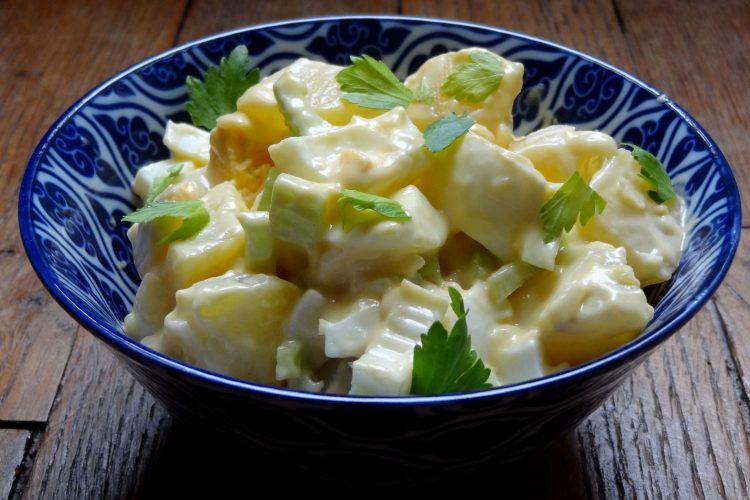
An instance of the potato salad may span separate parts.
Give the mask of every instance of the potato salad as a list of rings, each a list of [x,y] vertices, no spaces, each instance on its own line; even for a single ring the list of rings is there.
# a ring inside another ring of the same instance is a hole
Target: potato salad
[[[308,391],[361,395],[394,396],[474,390],[532,379],[592,360],[635,338],[654,315],[642,287],[669,280],[681,257],[684,208],[659,160],[636,145],[619,144],[607,134],[554,124],[522,137],[513,136],[512,106],[523,85],[523,66],[478,47],[433,56],[402,83],[382,62],[368,56],[354,57],[346,68],[303,58],[262,79],[251,67],[245,47],[239,47],[201,79],[188,77],[190,124],[168,122],[163,140],[172,157],[140,168],[132,185],[144,206],[128,216],[134,260],[142,280],[124,327],[128,336],[163,354],[207,370],[257,383]]]

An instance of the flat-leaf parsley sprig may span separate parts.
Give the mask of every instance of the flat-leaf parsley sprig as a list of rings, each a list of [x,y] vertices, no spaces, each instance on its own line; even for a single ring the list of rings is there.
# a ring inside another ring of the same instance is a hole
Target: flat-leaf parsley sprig
[[[219,66],[210,66],[205,73],[204,81],[188,75],[186,82],[188,90],[189,101],[186,106],[194,124],[210,130],[215,127],[217,118],[223,115],[235,112],[238,98],[249,88],[259,81],[259,68],[252,69],[247,49],[243,44],[233,49],[229,56],[221,59]]]
[[[501,60],[492,54],[481,51],[470,53],[470,62],[458,65],[454,72],[450,74],[440,90],[445,95],[474,103],[483,102],[487,97],[498,89],[504,75],[504,68]]]
[[[389,219],[399,221],[411,220],[411,215],[409,215],[400,203],[391,199],[355,190],[347,189],[342,189],[338,201],[338,206],[341,220],[345,230],[350,229],[353,224],[352,218],[347,216],[346,211],[348,206],[359,212],[366,211],[381,219]]]
[[[165,244],[180,240],[185,240],[193,237],[208,224],[210,217],[202,202],[198,200],[193,200],[180,202],[168,201],[157,201],[156,198],[170,185],[176,180],[182,168],[181,164],[170,167],[167,174],[156,179],[147,197],[145,205],[132,213],[121,218],[122,222],[141,223],[147,223],[165,218],[177,218],[181,220],[180,226],[162,238],[158,244]]]
[[[407,107],[414,96],[411,90],[400,81],[383,62],[375,59],[365,54],[361,57],[351,56],[352,64],[339,72],[336,77],[341,89],[344,93],[344,99],[363,107],[377,109],[391,109],[398,106]]]
[[[548,243],[561,235],[563,231],[570,231],[578,219],[584,226],[595,213],[602,213],[606,205],[606,201],[587,184],[576,170],[570,177],[541,208],[540,214],[543,224],[544,242]]]
[[[625,143],[621,145],[631,149],[631,154],[639,164],[641,169],[639,175],[651,184],[656,189],[648,191],[648,194],[655,203],[660,204],[677,197],[670,179],[662,163],[650,152],[642,148],[632,144]]]
[[[492,385],[487,382],[491,373],[471,347],[466,318],[468,312],[465,308],[460,293],[452,286],[449,290],[452,309],[458,317],[449,334],[441,322],[435,320],[426,334],[421,335],[421,344],[414,348],[411,394],[420,395],[461,392],[488,388]]]
[[[442,151],[468,132],[471,127],[477,122],[465,113],[459,116],[451,112],[432,123],[424,131],[425,146],[430,152],[435,153]]]

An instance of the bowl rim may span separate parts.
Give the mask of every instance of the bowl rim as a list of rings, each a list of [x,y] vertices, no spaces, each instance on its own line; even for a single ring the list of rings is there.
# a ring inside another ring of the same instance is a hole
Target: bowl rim
[[[704,129],[690,114],[659,90],[616,66],[580,51],[543,38],[485,24],[451,19],[416,16],[384,15],[348,15],[344,16],[322,16],[287,19],[241,27],[192,40],[149,57],[122,70],[95,86],[79,98],[56,119],[40,140],[29,159],[19,188],[18,221],[24,249],[39,279],[62,308],[82,326],[109,346],[142,364],[149,364],[214,388],[238,390],[248,395],[262,395],[313,403],[329,403],[359,405],[383,404],[401,406],[421,406],[497,398],[559,386],[576,378],[596,375],[641,356],[668,338],[693,317],[714,293],[727,273],[735,255],[740,241],[742,212],[738,187],[732,169],[717,145]],[[728,235],[731,245],[719,269],[701,291],[692,298],[679,314],[670,321],[598,358],[560,372],[529,380],[478,391],[421,396],[372,396],[317,393],[264,385],[212,372],[166,356],[103,324],[79,307],[72,298],[63,293],[55,274],[41,257],[31,224],[22,223],[31,219],[31,187],[41,159],[51,144],[50,140],[70,118],[103,90],[115,84],[122,78],[162,59],[167,58],[194,46],[251,31],[287,27],[299,24],[350,20],[404,21],[483,30],[508,35],[553,48],[605,68],[662,99],[706,144],[710,155],[728,175],[724,177],[731,197],[729,211],[737,215]]]

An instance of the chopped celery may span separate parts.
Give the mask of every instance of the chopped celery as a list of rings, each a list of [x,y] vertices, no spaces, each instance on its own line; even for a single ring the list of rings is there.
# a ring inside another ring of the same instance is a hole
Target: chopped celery
[[[329,226],[329,214],[338,192],[334,185],[312,182],[283,172],[276,179],[271,197],[270,218],[271,231],[274,237],[287,242],[295,244],[307,249],[321,240]]]
[[[270,209],[273,186],[280,172],[277,168],[271,167],[268,172],[266,178],[261,196],[259,197],[259,201],[257,206],[257,210],[262,211],[267,211]]]
[[[419,269],[418,273],[423,280],[436,284],[441,284],[442,280],[439,258],[437,252],[423,256],[425,262],[423,266]]]
[[[505,305],[509,296],[516,290],[522,286],[527,280],[537,272],[537,268],[522,261],[515,261],[508,264],[504,265],[490,276],[487,281],[489,294],[493,301],[499,305]]]
[[[303,373],[303,365],[302,347],[300,343],[294,340],[287,340],[279,345],[276,352],[277,363],[276,364],[276,379],[280,381],[300,377]]]
[[[280,75],[273,88],[274,94],[289,129],[294,136],[311,135],[333,128],[330,124],[317,114],[314,108],[308,104],[309,82],[303,81],[301,77],[288,71]]]
[[[254,273],[258,273],[275,274],[276,260],[274,250],[274,243],[270,221],[269,212],[263,211],[255,212],[242,212],[236,216],[245,231],[245,260],[249,270]]]

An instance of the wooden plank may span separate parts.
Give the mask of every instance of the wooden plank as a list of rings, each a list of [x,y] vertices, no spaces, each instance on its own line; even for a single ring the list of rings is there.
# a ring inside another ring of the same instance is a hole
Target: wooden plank
[[[184,25],[179,37],[179,42],[183,43],[193,39],[244,26],[284,19],[352,13],[384,13],[397,14],[398,0],[344,0],[324,1],[292,0],[259,2],[252,0],[247,0],[227,2],[219,0],[200,0],[191,2]]]
[[[746,410],[750,393],[750,337],[747,332],[750,319],[750,230],[743,229],[741,243],[734,261],[724,282],[717,292],[715,298],[721,324],[727,334],[727,346],[730,368],[737,370],[738,379],[740,383],[738,388],[744,395]],[[750,432],[750,414],[745,414],[748,419],[747,424]]]
[[[625,385],[579,428],[579,442],[584,451],[584,471],[593,484],[596,498],[747,498],[750,493],[750,442],[742,420],[740,405],[732,380],[734,374],[727,368],[710,307],[702,309],[694,319],[648,358],[627,381]]]
[[[136,382],[103,344],[87,332],[81,331],[77,336],[71,359],[63,379],[58,403],[51,413],[49,423],[41,440],[24,497],[32,499],[57,498],[136,498],[151,466],[151,458],[159,444],[163,429],[168,429],[171,419],[146,391]]]
[[[25,453],[27,443],[31,436],[31,432],[27,430],[15,429],[0,429],[0,499],[7,499],[11,492],[12,487],[21,466]]]
[[[106,77],[148,55],[168,47],[173,41],[184,4],[182,0],[152,2],[141,0],[83,4],[73,1],[53,2],[34,0],[0,8],[0,51],[3,55],[0,62],[4,83],[0,88],[0,103],[4,116],[0,129],[0,155],[3,159],[3,181],[0,185],[0,232],[3,236],[0,246],[0,308],[0,420],[42,422],[46,419],[68,357],[77,326],[49,297],[35,277],[23,253],[17,226],[17,186],[32,149],[55,118],[80,95]]]
[[[616,13],[610,0],[600,0],[585,2],[573,0],[561,0],[553,2],[542,0],[512,0],[500,2],[489,2],[482,0],[403,0],[403,15],[442,17],[470,21],[491,25],[540,37],[583,51],[606,60],[629,70],[632,66],[629,54],[621,31],[618,26]]]
[[[747,221],[750,214],[750,142],[746,138],[750,128],[750,89],[747,69],[750,64],[750,54],[747,49],[750,45],[750,3],[745,0],[729,0],[718,2],[685,1],[679,2],[663,2],[658,0],[638,1],[617,1],[626,28],[625,33],[640,75],[647,81],[660,88],[696,118],[716,141],[732,166],[738,179],[743,200],[743,218]]]

